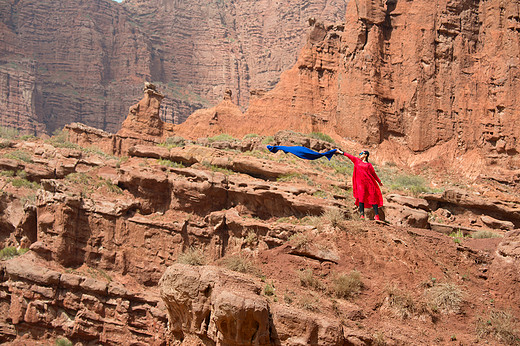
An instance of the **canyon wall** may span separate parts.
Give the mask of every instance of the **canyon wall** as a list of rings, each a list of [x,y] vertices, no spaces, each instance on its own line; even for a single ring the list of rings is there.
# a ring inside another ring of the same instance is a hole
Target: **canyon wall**
[[[318,17],[332,21],[343,20],[346,6],[346,0],[291,1],[274,5],[269,1],[202,1],[183,4],[177,1],[148,1],[128,0],[121,4],[109,0],[61,1],[7,0],[0,5],[0,126],[9,126],[35,134],[50,133],[72,122],[79,122],[115,133],[120,127],[130,105],[140,100],[142,81],[154,81],[166,97],[162,104],[161,118],[167,122],[180,123],[197,109],[216,103],[225,89],[231,88],[240,106],[247,105],[250,89],[271,89],[277,82],[281,72],[293,64],[304,39],[309,17]]]
[[[507,1],[495,0],[479,2],[465,0],[451,1],[392,1],[359,0],[348,3],[345,25],[333,25],[316,22],[296,64],[281,76],[281,80],[273,90],[251,100],[249,109],[228,132],[240,136],[249,133],[271,135],[280,130],[289,128],[301,132],[322,131],[369,146],[385,144],[379,148],[397,148],[399,155],[393,149],[390,155],[395,159],[433,151],[420,161],[426,162],[443,157],[441,161],[461,165],[460,156],[465,154],[467,170],[477,163],[482,171],[490,165],[512,170],[520,169],[518,147],[520,110],[518,105],[520,32],[520,1]],[[207,122],[202,117],[187,120],[191,124]],[[188,125],[179,127],[179,132],[191,134]]]

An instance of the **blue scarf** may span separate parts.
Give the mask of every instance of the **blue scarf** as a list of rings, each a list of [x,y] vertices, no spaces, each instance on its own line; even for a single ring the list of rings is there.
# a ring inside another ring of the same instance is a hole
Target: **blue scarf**
[[[274,146],[268,145],[267,148],[270,152],[275,153],[279,150],[281,150],[286,153],[291,153],[303,159],[314,160],[320,158],[324,156],[330,161],[332,157],[337,150],[338,149],[333,149],[323,153],[316,152],[308,148],[300,146]]]

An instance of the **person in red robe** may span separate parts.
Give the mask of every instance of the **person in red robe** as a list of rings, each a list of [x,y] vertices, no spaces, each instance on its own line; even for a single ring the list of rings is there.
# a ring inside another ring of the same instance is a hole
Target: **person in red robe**
[[[362,219],[364,219],[364,206],[367,204],[372,206],[375,212],[374,220],[380,220],[378,210],[379,207],[383,206],[383,200],[381,191],[379,186],[383,185],[380,179],[377,175],[371,163],[368,162],[369,154],[366,150],[360,153],[358,157],[345,153],[338,149],[337,153],[348,157],[354,163],[354,168],[352,177],[353,193],[355,200],[355,204],[359,207],[359,211]]]

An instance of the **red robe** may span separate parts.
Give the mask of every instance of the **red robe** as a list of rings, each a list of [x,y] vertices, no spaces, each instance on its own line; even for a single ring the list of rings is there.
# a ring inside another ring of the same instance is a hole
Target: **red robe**
[[[363,162],[360,158],[344,153],[353,163],[354,167],[352,179],[353,187],[353,193],[355,200],[355,204],[363,203],[368,207],[374,205],[383,206],[383,200],[381,191],[378,184],[381,184],[381,181],[377,175],[372,165],[367,162]]]

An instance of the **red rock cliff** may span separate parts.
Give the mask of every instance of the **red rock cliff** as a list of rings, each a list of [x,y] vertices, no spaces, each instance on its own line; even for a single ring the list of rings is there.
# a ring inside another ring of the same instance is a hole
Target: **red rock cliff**
[[[141,86],[144,81],[154,82],[165,95],[160,115],[164,121],[179,123],[195,110],[216,103],[226,88],[231,88],[240,105],[247,105],[250,89],[271,89],[277,82],[281,71],[291,66],[294,62],[308,26],[307,19],[314,16],[331,20],[343,18],[346,4],[344,0],[285,1],[274,4],[270,1],[199,1],[184,3],[172,0],[150,1],[128,0],[121,4],[109,0],[61,1],[8,0],[0,3],[0,125],[24,129],[33,133],[50,132],[72,122],[79,122],[112,132],[119,130],[129,105],[137,102],[141,96]]]
[[[345,26],[315,24],[296,64],[284,74],[274,90],[252,101],[244,121],[227,132],[239,135],[249,133],[272,134],[284,127],[299,131],[325,131],[369,145],[394,142],[417,154],[444,145],[449,151],[449,160],[456,160],[457,155],[467,154],[484,165],[500,162],[502,167],[517,170],[520,166],[518,148],[520,110],[518,99],[519,91],[520,1],[507,2],[496,0],[476,3],[472,1],[380,1],[359,0],[348,2]]]

